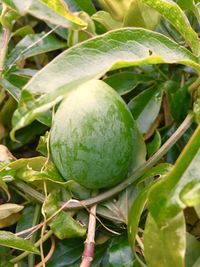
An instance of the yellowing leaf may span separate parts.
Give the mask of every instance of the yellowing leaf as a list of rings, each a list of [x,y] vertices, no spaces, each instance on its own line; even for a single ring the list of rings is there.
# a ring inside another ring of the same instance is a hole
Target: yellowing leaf
[[[86,26],[86,23],[78,17],[72,14],[68,8],[67,4],[64,1],[60,0],[38,0],[41,2],[46,5],[50,8],[55,12],[69,20],[77,24],[82,26]]]

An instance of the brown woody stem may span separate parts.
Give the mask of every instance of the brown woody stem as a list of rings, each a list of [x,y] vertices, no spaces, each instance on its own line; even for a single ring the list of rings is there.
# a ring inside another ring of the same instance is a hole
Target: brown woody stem
[[[88,228],[87,238],[85,242],[84,249],[82,256],[82,261],[80,267],[90,267],[93,260],[94,255],[95,239],[96,220],[96,205],[93,205],[90,209],[89,219],[89,223]]]

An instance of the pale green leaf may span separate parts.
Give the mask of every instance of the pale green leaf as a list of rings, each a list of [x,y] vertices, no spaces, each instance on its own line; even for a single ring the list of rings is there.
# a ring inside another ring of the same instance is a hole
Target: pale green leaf
[[[19,107],[15,113],[13,119],[13,123],[12,138],[14,135],[15,131],[27,125],[35,119],[41,114],[63,99],[64,95],[70,90],[92,79],[97,79],[103,76],[107,71],[126,67],[147,64],[170,63],[185,64],[194,68],[200,70],[199,60],[187,50],[179,46],[161,34],[142,29],[125,28],[120,30],[113,31],[82,43],[67,50],[61,54],[34,76],[25,87],[23,91]]]
[[[144,3],[158,11],[158,12],[168,20],[170,21],[170,22],[180,33],[196,55],[199,55],[200,51],[200,44],[197,33],[193,30],[186,16],[179,6],[173,1],[171,0],[142,0],[143,2]]]
[[[38,250],[30,241],[22,239],[23,238],[18,237],[14,234],[10,232],[6,231],[0,231],[0,245],[24,251],[28,251],[27,252],[39,254],[39,252]]]
[[[17,213],[23,209],[24,207],[22,205],[18,205],[13,203],[6,203],[1,205],[0,206],[0,220],[10,216],[12,214]]]
[[[128,27],[126,26],[138,27],[142,27],[147,29],[154,30],[158,24],[160,20],[160,15],[157,11],[143,3],[142,0],[132,0],[132,1],[128,10],[124,18],[123,25],[123,26]]]
[[[178,213],[173,219],[169,220],[165,226],[160,229],[156,223],[149,213],[145,227],[144,238],[144,248],[145,258],[147,262],[147,267],[153,267],[157,266],[162,267],[181,267],[185,266],[185,259],[184,259],[186,247],[186,232],[185,225],[184,216],[182,212]]]
[[[122,22],[117,21],[112,17],[110,13],[106,12],[106,11],[101,10],[97,12],[91,17],[94,21],[96,21],[103,25],[108,31],[111,30],[117,29],[122,27]]]

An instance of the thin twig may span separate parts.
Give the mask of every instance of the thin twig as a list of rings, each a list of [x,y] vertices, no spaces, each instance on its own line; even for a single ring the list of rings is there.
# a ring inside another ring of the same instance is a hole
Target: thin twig
[[[55,241],[53,236],[51,236],[51,247],[46,257],[44,259],[45,264],[52,256],[54,252],[55,248]],[[41,260],[41,262],[34,266],[35,267],[42,267],[43,266],[43,262]]]

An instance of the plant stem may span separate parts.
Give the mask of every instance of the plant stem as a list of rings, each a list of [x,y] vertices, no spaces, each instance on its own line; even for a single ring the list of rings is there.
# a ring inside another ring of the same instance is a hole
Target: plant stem
[[[30,252],[26,252],[28,251],[24,252],[15,258],[11,260],[10,261],[10,262],[15,264],[16,263],[18,262],[30,254]],[[43,242],[44,242],[53,234],[52,230],[49,230],[43,237]],[[35,243],[35,247],[39,247],[40,245],[40,239]]]
[[[65,205],[64,210],[78,209],[93,205],[106,200],[107,199],[112,197],[122,191],[133,183],[136,183],[142,175],[156,164],[171,148],[188,129],[191,125],[193,121],[193,116],[192,114],[188,114],[184,121],[182,123],[179,127],[173,134],[163,145],[148,161],[136,170],[135,171],[133,175],[129,177],[124,181],[112,189],[109,190],[95,197],[85,200],[82,201],[72,200],[66,205],[65,204],[67,203],[61,203],[62,206]],[[44,199],[44,196],[25,183],[19,182],[15,182],[14,184],[19,188],[37,200],[38,202],[43,203]]]
[[[40,217],[40,211],[41,209],[39,204],[36,204],[35,209],[33,220],[32,225],[32,227],[38,224]],[[29,254],[28,257],[28,266],[30,267],[34,267],[35,263],[35,255],[33,254]],[[30,241],[34,243],[35,243],[36,239],[36,234],[35,234],[31,237]]]
[[[30,186],[23,182],[19,181],[16,181],[12,183],[21,190],[26,193],[30,196],[37,200],[39,203],[43,203],[45,199],[44,195],[40,193],[36,190],[34,189]]]
[[[84,249],[82,256],[82,261],[80,267],[90,267],[93,260],[94,255],[95,239],[96,220],[96,209],[97,205],[93,205],[90,209],[89,219],[89,223],[88,228],[87,238],[85,242]]]

